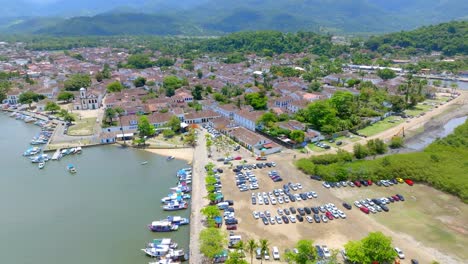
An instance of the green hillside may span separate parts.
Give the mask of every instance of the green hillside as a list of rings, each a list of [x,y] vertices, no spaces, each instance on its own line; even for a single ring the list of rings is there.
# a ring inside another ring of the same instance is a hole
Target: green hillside
[[[415,50],[413,51],[422,50],[427,52],[434,51],[441,51],[448,55],[463,54],[468,55],[468,21],[454,21],[456,22],[444,23],[437,25],[423,27],[412,31],[393,33],[381,36],[371,38],[366,42],[366,46],[372,50],[387,50],[391,52],[401,48]]]

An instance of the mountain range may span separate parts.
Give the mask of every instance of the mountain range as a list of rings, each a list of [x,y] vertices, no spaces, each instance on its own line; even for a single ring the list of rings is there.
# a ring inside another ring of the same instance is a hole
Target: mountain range
[[[66,0],[21,0],[17,1],[1,0],[2,10],[0,17],[0,33],[27,33],[65,36],[74,35],[110,35],[133,34],[176,35],[214,35],[247,30],[278,30],[286,32],[302,30],[306,31],[340,33],[362,33],[366,34],[408,30],[424,25],[434,24],[451,20],[468,20],[468,1],[464,0],[293,0],[175,0],[115,0],[111,1],[93,0],[70,1]]]

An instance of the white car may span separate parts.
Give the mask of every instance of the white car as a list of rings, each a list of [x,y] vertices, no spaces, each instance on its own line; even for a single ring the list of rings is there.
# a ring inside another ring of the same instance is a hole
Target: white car
[[[263,202],[263,198],[260,197],[258,200],[258,204],[261,205],[263,205],[264,201]]]
[[[339,216],[343,219],[345,219],[346,218],[346,214],[344,212],[340,211],[338,211]]]
[[[404,259],[405,257],[405,256],[403,252],[404,251],[402,251],[397,247],[394,248],[394,249],[398,255],[398,256],[400,259]]]
[[[276,221],[275,218],[276,217],[270,217],[270,219],[269,220],[271,225],[274,225]]]
[[[277,203],[276,198],[272,197],[271,196],[270,201],[272,205],[276,205]]]
[[[302,189],[303,188],[301,184],[299,183],[296,184],[296,185],[298,189]]]
[[[255,219],[259,219],[259,215],[258,212],[254,211],[253,212],[253,216]]]
[[[322,248],[324,255],[325,258],[327,258],[331,257],[331,254],[327,246],[325,245],[323,245]]]
[[[290,201],[289,197],[288,196],[284,196],[284,201],[285,203],[289,203]]]
[[[282,216],[284,212],[283,209],[278,209],[277,211],[280,216]]]
[[[277,247],[273,247],[272,254],[273,254],[273,258],[274,260],[278,260],[280,259],[280,255],[279,251]]]
[[[330,186],[327,182],[323,182],[322,185],[326,188],[330,188]]]
[[[271,165],[274,167],[276,167],[276,163],[275,162],[271,162]]]
[[[309,223],[313,223],[313,220],[311,216],[307,216],[305,217],[306,219]]]
[[[316,192],[312,191],[310,192],[313,198],[317,198],[318,196]]]
[[[295,197],[297,201],[302,201],[302,199],[299,194],[295,194],[294,197]]]
[[[322,222],[327,223],[328,221],[328,219],[325,214],[322,214]]]
[[[282,197],[278,197],[278,202],[279,204],[283,204],[284,202],[283,198]]]
[[[290,215],[289,218],[291,223],[296,223],[296,217],[292,215]]]
[[[276,216],[276,221],[278,224],[282,224],[282,218],[280,216]]]

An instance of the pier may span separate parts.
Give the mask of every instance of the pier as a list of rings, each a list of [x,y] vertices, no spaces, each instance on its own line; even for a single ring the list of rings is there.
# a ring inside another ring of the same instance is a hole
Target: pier
[[[61,150],[60,148],[56,150],[51,159],[54,160],[59,160],[61,156]]]

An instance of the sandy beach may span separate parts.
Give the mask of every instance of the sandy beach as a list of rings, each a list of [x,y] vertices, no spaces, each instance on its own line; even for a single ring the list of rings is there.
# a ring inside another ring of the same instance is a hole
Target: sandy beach
[[[144,150],[146,151],[163,156],[173,156],[177,159],[187,160],[185,161],[190,162],[194,161],[193,160],[193,156],[194,150],[193,148],[187,148],[167,149],[150,149],[148,148]]]

